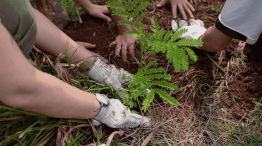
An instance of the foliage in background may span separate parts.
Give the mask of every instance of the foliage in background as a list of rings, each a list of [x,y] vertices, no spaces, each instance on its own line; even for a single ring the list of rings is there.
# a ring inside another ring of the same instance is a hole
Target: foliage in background
[[[107,6],[113,9],[112,14],[122,16],[126,18],[119,22],[120,24],[124,25],[128,25],[136,29],[128,32],[130,34],[134,34],[138,36],[138,43],[139,43],[141,52],[145,55],[158,54],[163,54],[168,62],[172,64],[172,65],[176,72],[183,71],[187,71],[189,67],[190,60],[194,62],[198,60],[197,56],[191,48],[194,47],[202,47],[202,41],[194,39],[180,39],[180,36],[188,30],[182,29],[176,32],[165,30],[159,27],[156,19],[152,17],[152,23],[151,30],[146,30],[146,25],[142,23],[142,22],[146,16],[146,10],[149,5],[149,1],[145,0],[144,1],[136,0],[121,0],[121,2],[113,2],[111,1],[107,3]],[[140,68],[138,72],[134,76],[134,80],[130,83],[129,88],[131,95],[131,100],[125,103],[131,107],[132,107],[137,100],[140,95],[144,95],[146,96],[142,104],[142,108],[145,112],[152,102],[154,98],[157,94],[164,100],[171,104],[176,106],[179,104],[178,101],[169,94],[164,91],[167,90],[176,90],[177,86],[169,82],[171,79],[171,75],[165,73],[164,69],[157,67],[150,62],[143,67]],[[142,62],[147,62],[143,59],[142,57]],[[152,63],[156,64],[156,62]]]
[[[80,7],[72,0],[59,0],[59,1],[64,8],[65,8],[68,13],[69,17],[72,21],[77,21],[81,19],[80,16],[80,15],[84,13],[84,12],[81,7]]]

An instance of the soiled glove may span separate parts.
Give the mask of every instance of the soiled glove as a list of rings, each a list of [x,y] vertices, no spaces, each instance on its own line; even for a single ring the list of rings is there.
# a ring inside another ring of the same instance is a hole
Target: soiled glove
[[[101,59],[97,58],[94,64],[89,71],[88,74],[90,78],[96,81],[104,83],[113,87],[116,91],[119,96],[128,98],[129,96],[129,95],[126,90],[123,89],[122,85],[125,83],[130,81],[133,75],[123,69],[118,69],[113,65],[109,65],[102,61]]]
[[[191,19],[189,24],[189,26],[185,20],[182,20],[178,21],[178,23],[174,20],[172,20],[172,25],[171,23],[173,31],[177,31],[177,30],[179,31],[181,29],[187,29],[187,32],[183,34],[180,38],[184,38],[199,39],[206,31],[206,27],[205,29],[203,21],[199,20]]]
[[[133,113],[126,107],[117,99],[108,99],[108,97],[102,94],[96,94],[97,99],[102,105],[102,106],[99,112],[96,117],[92,121],[94,125],[98,125],[101,123],[102,123],[112,128],[135,128],[141,126],[147,127],[150,125],[150,121],[149,118],[141,116],[137,114]]]

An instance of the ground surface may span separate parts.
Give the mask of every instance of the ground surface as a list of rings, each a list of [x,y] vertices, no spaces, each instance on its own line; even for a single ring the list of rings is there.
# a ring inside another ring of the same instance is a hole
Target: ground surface
[[[142,113],[152,118],[153,123],[152,127],[144,129],[126,130],[122,136],[113,137],[112,145],[125,145],[136,146],[145,144],[162,146],[171,145],[187,146],[210,145],[244,145],[262,145],[262,64],[252,62],[246,58],[243,53],[244,43],[236,41],[234,41],[227,50],[216,54],[208,54],[201,51],[197,51],[200,60],[191,66],[188,72],[176,73],[170,69],[168,64],[162,60],[162,64],[168,71],[174,75],[173,82],[180,84],[180,90],[172,94],[180,100],[181,105],[177,108],[161,102],[155,101],[147,113]],[[68,143],[72,145],[84,145],[96,142],[105,142],[113,131],[105,126],[94,129],[90,124],[85,121],[68,121],[49,119],[34,118],[26,116],[21,119],[18,116],[16,119],[25,123],[29,123],[28,126],[20,127],[22,133],[33,124],[38,124],[36,129],[31,128],[31,133],[38,131],[42,129],[41,133],[45,134],[50,145],[56,144],[61,145]],[[106,58],[112,63],[124,68],[132,72],[136,72],[137,66],[135,63],[123,63],[121,59],[113,57],[113,48],[109,49],[109,45],[114,39],[116,32],[113,26],[89,17],[85,16],[83,24],[70,23],[64,31],[75,40],[91,42],[97,45],[96,52]],[[196,17],[204,20],[207,27],[211,26],[215,22],[221,8],[223,1],[215,1],[204,2],[197,8]],[[70,79],[66,81],[80,88],[90,91],[98,91],[105,92],[104,87],[93,88],[89,88],[90,84],[85,83],[85,76],[76,68],[66,68]],[[169,6],[157,10],[153,5],[148,11],[149,15],[157,14],[160,25],[166,29],[170,29],[170,25],[171,15]],[[40,52],[35,52],[35,58],[41,58],[43,61],[33,61],[42,70],[53,73],[47,56]],[[4,133],[1,128],[0,133],[0,139],[3,139]],[[154,59],[161,61],[161,57],[155,55]],[[6,119],[1,122],[5,124],[11,119]],[[12,125],[6,129],[12,131]],[[28,130],[26,134],[30,136]]]

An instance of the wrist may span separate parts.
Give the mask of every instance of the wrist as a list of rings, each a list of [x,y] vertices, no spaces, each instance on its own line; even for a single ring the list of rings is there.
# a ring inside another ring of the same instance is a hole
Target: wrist
[[[101,94],[95,94],[96,98],[95,107],[94,114],[92,119],[97,117],[99,114],[103,106],[103,102],[101,102],[100,97],[101,99]]]
[[[131,26],[123,25],[118,25],[118,28],[117,26],[119,34],[123,35],[127,33],[128,31],[132,30],[132,27]]]

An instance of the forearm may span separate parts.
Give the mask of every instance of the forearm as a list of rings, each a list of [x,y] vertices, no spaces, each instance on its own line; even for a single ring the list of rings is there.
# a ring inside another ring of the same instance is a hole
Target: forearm
[[[118,33],[122,35],[126,33],[128,31],[132,29],[131,27],[127,25],[123,25],[119,24],[120,21],[124,19],[127,19],[127,17],[115,15],[112,15],[112,17],[113,21],[117,23],[117,27]]]
[[[119,24],[120,21],[124,19],[129,19],[127,17],[116,15],[112,15],[112,18],[115,23],[117,23],[117,27],[119,34],[123,35],[124,34],[128,31],[132,29],[131,27],[127,25],[123,25]],[[112,0],[110,1],[120,2],[120,0]]]
[[[91,65],[92,65],[94,60],[97,55],[94,53],[90,51],[85,48],[81,47],[73,40],[62,31],[58,28],[49,20],[37,10],[34,10],[37,24],[37,30],[36,45],[42,50],[47,53],[52,55],[57,56],[60,54],[62,54],[70,58],[73,64],[74,63],[83,62],[82,67],[86,69],[87,68]]]
[[[25,85],[29,84],[26,89],[22,90],[17,90],[5,97],[6,99],[10,99],[10,105],[25,110],[43,114],[51,117],[62,118],[67,118],[86,119],[93,118],[97,113],[100,107],[99,103],[96,99],[95,95],[78,89],[68,84],[67,84],[48,74],[35,70],[34,75],[30,77],[34,80],[32,83],[24,83]]]
[[[65,118],[78,118],[85,119],[94,117],[96,113],[95,111],[99,108],[99,104],[94,95],[80,90],[63,82],[60,80],[45,73],[39,71],[32,66],[25,58],[15,42],[12,38],[8,32],[0,22],[0,24],[0,68],[1,68],[0,75],[0,101],[10,106],[43,114],[54,117]]]

